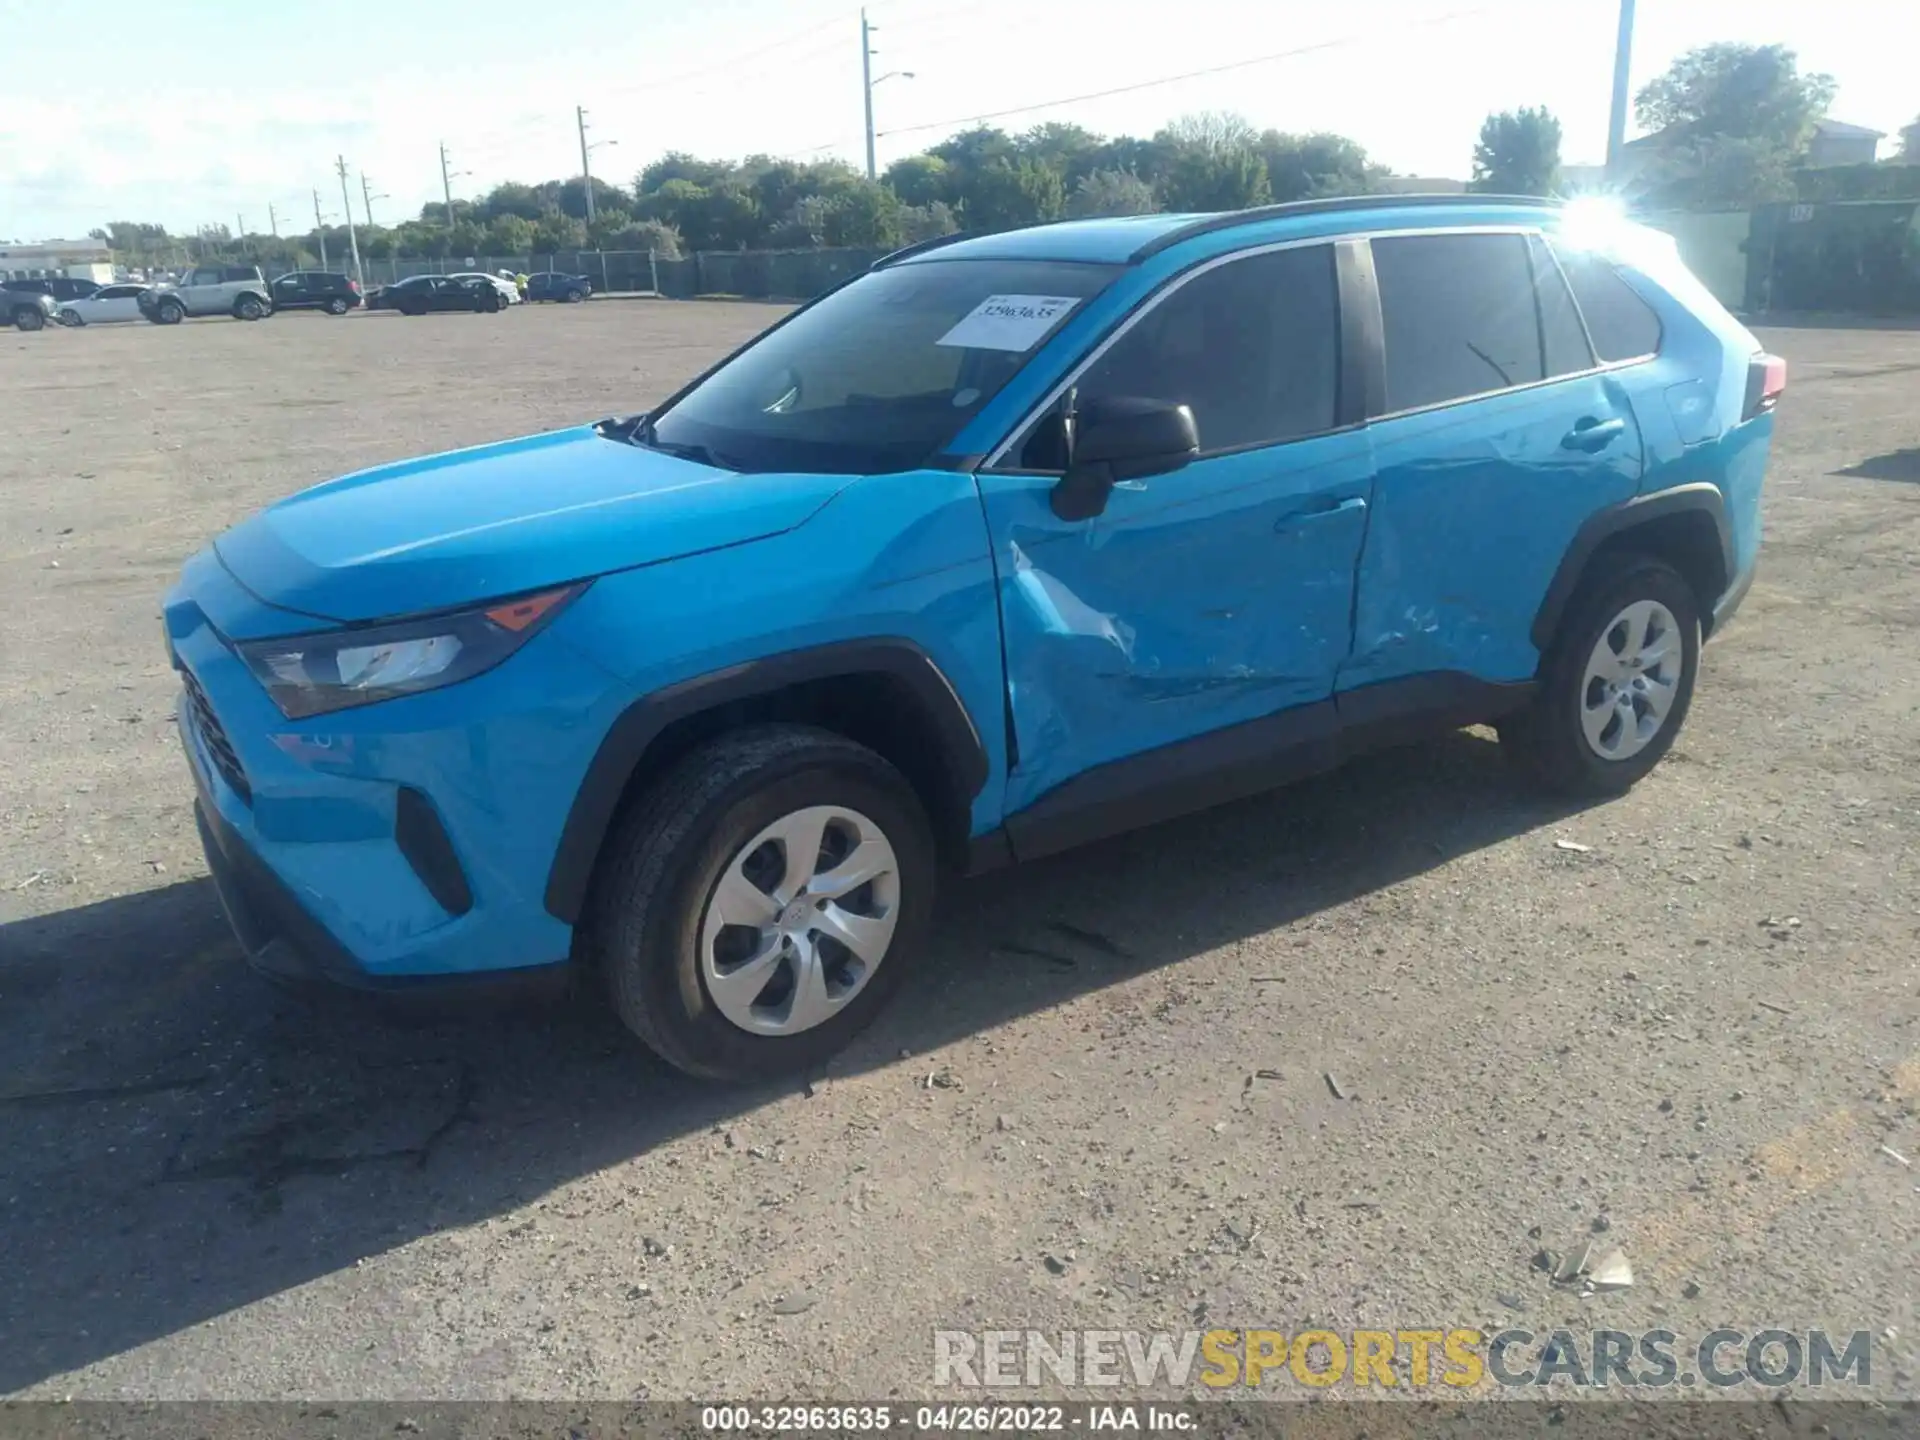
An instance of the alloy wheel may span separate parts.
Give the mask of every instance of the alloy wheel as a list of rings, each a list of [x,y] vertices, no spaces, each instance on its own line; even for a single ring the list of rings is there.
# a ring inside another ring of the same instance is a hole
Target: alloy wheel
[[[1656,600],[1639,600],[1619,612],[1598,638],[1589,658],[1581,691],[1581,725],[1588,745],[1602,760],[1621,761],[1639,754],[1660,733],[1679,690],[1685,651],[1680,627],[1671,610]]]
[[[900,912],[900,866],[892,844],[872,819],[842,806],[813,806],[790,813],[762,829],[729,860],[707,904],[699,939],[701,978],[718,1011],[732,1024],[758,1035],[787,1036],[806,1032],[834,1018],[865,988],[888,953]]]

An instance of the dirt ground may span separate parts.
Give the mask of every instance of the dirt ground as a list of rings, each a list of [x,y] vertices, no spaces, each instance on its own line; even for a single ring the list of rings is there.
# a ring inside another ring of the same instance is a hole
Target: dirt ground
[[[1871,1329],[1876,1392],[1916,1395],[1920,1210],[1920,1160],[1920,886],[1914,848],[1920,764],[1920,331],[1806,328],[1764,333],[1793,366],[1770,478],[1761,576],[1736,623],[1709,648],[1693,714],[1671,758],[1627,799],[1578,812],[1525,797],[1475,732],[962,888],[948,897],[932,962],[875,1029],[811,1088],[708,1088],[666,1074],[594,1008],[395,1015],[281,996],[244,969],[204,879],[156,602],[189,552],[272,497],[359,465],[641,407],[775,316],[766,306],[632,302],[433,318],[302,316],[0,336],[0,1394],[118,1397],[882,1397],[930,1392],[934,1329],[1239,1326]],[[1624,1247],[1635,1285],[1585,1300],[1529,1267],[1533,1253],[1590,1239]]]

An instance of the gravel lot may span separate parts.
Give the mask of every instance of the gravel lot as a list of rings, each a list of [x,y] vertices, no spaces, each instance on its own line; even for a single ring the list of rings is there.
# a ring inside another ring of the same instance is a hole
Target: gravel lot
[[[1799,328],[1764,335],[1794,366],[1771,477],[1761,577],[1735,625],[1709,649],[1690,724],[1669,761],[1628,799],[1579,812],[1524,797],[1475,732],[964,888],[949,897],[933,966],[812,1091],[699,1087],[664,1073],[595,1009],[397,1015],[281,997],[243,969],[203,873],[155,613],[180,562],[211,535],[269,499],[359,465],[640,407],[775,317],[763,305],[611,303],[480,316],[295,316],[0,337],[0,1231],[0,1394],[124,1397],[881,1397],[929,1392],[934,1327],[1501,1326],[1872,1329],[1876,1391],[1915,1396],[1920,1175],[1880,1147],[1920,1161],[1920,896],[1914,845],[1920,776],[1920,331]],[[1584,1301],[1528,1267],[1536,1248],[1574,1246],[1603,1224],[1636,1271],[1634,1288]]]

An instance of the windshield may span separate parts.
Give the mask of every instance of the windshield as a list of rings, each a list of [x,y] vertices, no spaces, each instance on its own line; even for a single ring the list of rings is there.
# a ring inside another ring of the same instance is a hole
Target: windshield
[[[732,470],[867,474],[916,468],[935,456],[1021,367],[1038,346],[1120,271],[1118,266],[1071,262],[955,260],[907,263],[869,273],[816,303],[730,361],[641,430],[641,441]]]

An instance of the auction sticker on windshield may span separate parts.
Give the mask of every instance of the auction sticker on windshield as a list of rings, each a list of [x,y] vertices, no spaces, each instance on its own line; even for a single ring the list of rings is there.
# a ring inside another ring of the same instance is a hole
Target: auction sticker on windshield
[[[988,296],[935,343],[943,346],[1023,352],[1033,347],[1058,321],[1079,302],[1077,297],[1042,296],[1014,294]]]

